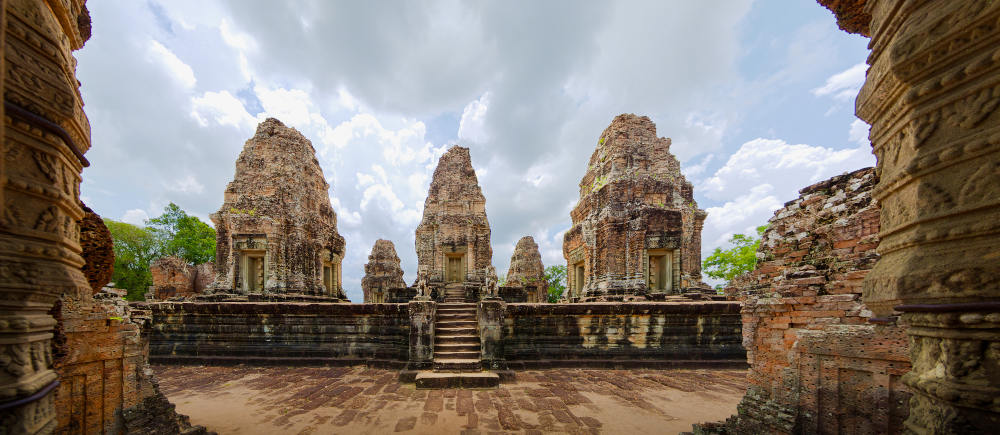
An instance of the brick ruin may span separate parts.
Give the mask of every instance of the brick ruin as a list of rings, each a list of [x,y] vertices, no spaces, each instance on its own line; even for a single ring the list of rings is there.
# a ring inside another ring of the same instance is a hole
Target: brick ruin
[[[748,391],[739,407],[739,414],[724,425],[728,433],[901,433],[910,393],[899,379],[910,368],[905,328],[887,319],[877,319],[861,300],[862,283],[880,257],[876,252],[879,241],[879,208],[871,194],[879,178],[872,167],[828,179],[800,190],[801,196],[776,212],[763,236],[755,270],[738,279],[726,292],[742,301],[744,345],[751,368],[748,374]]]
[[[337,222],[328,193],[329,188],[310,141],[295,129],[287,127],[277,119],[269,118],[258,125],[255,135],[247,141],[237,160],[234,178],[226,188],[223,205],[211,217],[217,231],[216,280],[211,286],[214,293],[323,296],[332,299],[347,300],[342,285],[341,267],[345,246],[344,238],[337,232]]]
[[[216,278],[215,263],[205,263],[197,265],[191,265],[181,258],[174,256],[167,256],[155,260],[149,265],[153,283],[152,294],[146,296],[161,300],[165,300],[173,298],[185,298],[203,294]]]
[[[423,218],[416,230],[415,243],[418,260],[418,275],[426,274],[429,287],[442,298],[445,285],[464,286],[466,291],[478,294],[486,282],[487,270],[492,264],[491,232],[485,209],[485,200],[472,165],[469,148],[452,146],[440,159],[434,172],[424,207]]]
[[[657,137],[655,125],[648,117],[623,114],[616,117],[600,136],[597,147],[590,159],[587,171],[580,183],[580,200],[571,212],[572,226],[564,235],[563,254],[567,261],[568,288],[565,297],[570,301],[663,299],[666,295],[680,293],[687,289],[708,287],[701,280],[701,232],[706,213],[698,207],[693,198],[693,187],[681,173],[679,161],[669,152],[670,139]]]
[[[395,302],[394,299],[399,298],[400,293],[406,293],[407,287],[403,279],[403,271],[400,266],[400,261],[393,244],[390,240],[378,239],[375,243],[364,267],[365,275],[361,281],[361,285],[364,297],[364,303],[378,303]]]
[[[537,245],[532,236],[525,236],[518,241],[513,252],[504,285],[499,290],[501,298],[508,302],[526,302],[537,303],[548,302],[548,284],[545,277],[545,271]]]

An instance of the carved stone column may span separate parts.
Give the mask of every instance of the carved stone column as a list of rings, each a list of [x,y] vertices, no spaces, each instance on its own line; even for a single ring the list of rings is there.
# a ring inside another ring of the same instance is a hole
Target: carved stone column
[[[496,370],[503,370],[507,368],[504,356],[502,341],[503,337],[504,319],[506,311],[506,303],[499,299],[486,299],[478,303],[478,323],[481,342],[481,358],[484,368]]]
[[[0,425],[5,433],[36,433],[53,431],[56,423],[53,401],[57,375],[52,369],[51,342],[55,320],[47,313],[61,294],[78,295],[92,290],[80,269],[83,265],[77,221],[84,215],[79,203],[80,172],[87,163],[83,155],[90,146],[89,124],[84,114],[75,73],[76,62],[71,52],[81,47],[90,34],[90,20],[82,0],[3,0],[0,4],[3,19],[2,82],[4,105],[0,154],[0,202],[3,208],[0,217]]]
[[[409,353],[407,368],[413,370],[429,369],[433,365],[434,331],[436,316],[436,302],[429,301],[412,301],[408,303],[408,310],[410,318]]]
[[[914,393],[906,426],[914,433],[988,433],[1000,426],[1000,115],[996,109],[1000,101],[1000,1],[982,0],[942,1],[910,0],[868,0],[859,14],[860,1],[832,1],[842,24],[870,15],[870,30],[845,26],[845,30],[871,34],[868,76],[857,101],[857,115],[872,124],[871,137],[881,179],[874,193],[881,205],[880,260],[865,280],[864,301],[879,319],[900,315],[909,327],[912,369],[902,380]]]

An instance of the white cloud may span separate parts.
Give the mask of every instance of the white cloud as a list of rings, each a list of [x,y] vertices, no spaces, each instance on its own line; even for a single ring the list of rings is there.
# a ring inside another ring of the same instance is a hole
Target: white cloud
[[[873,165],[873,158],[868,147],[862,147],[838,150],[823,147],[800,144],[789,144],[782,140],[757,138],[743,144],[728,160],[726,164],[700,186],[701,192],[712,199],[732,198],[734,191],[749,185],[754,185],[773,180],[781,180],[780,185],[786,186],[784,198],[791,199],[787,193],[797,191],[797,189],[837,174]]]
[[[179,84],[186,88],[192,88],[196,85],[196,80],[194,72],[191,67],[184,62],[158,41],[150,39],[147,49],[147,61],[159,63],[168,71],[170,76]]]
[[[256,125],[256,119],[248,113],[243,104],[235,97],[226,90],[216,92],[206,92],[200,97],[191,97],[192,110],[191,115],[204,127],[208,127],[210,119],[221,125],[229,125],[239,129],[250,130]]]
[[[149,219],[147,212],[141,209],[131,209],[126,211],[120,220],[124,222],[139,226],[145,226],[145,221]]]
[[[167,191],[185,194],[200,194],[204,192],[204,186],[199,182],[195,176],[190,174],[184,177],[179,178],[169,183],[165,183],[164,187]]]
[[[855,119],[850,125],[849,134],[849,140],[863,146],[870,146],[869,136],[870,126],[865,122],[859,119]]]
[[[848,101],[854,99],[857,95],[865,80],[865,76],[867,69],[867,65],[863,62],[857,64],[846,70],[836,74],[828,78],[824,86],[812,90],[813,94],[817,96],[832,96],[835,100]]]
[[[488,138],[485,128],[485,120],[488,109],[490,92],[486,92],[478,99],[471,102],[465,106],[459,125],[458,134],[459,139],[480,143],[485,142]]]
[[[360,225],[362,221],[361,215],[356,211],[352,211],[342,205],[339,199],[331,196],[330,198],[332,206],[337,215],[338,220],[340,225],[345,225],[349,227],[356,227]]]

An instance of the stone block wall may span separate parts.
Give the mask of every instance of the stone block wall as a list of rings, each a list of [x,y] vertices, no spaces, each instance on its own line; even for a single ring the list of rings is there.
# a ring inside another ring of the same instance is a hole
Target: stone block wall
[[[733,302],[690,302],[686,303],[640,303],[508,304],[503,318],[504,324],[501,352],[510,368],[558,366],[627,367],[653,366],[740,366],[744,364],[745,353],[741,345],[741,325],[738,304]]]
[[[875,318],[861,300],[863,280],[878,260],[879,207],[872,198],[872,190],[879,180],[872,167],[828,179],[800,190],[801,196],[776,212],[762,238],[756,270],[733,281],[726,293],[743,301],[743,336],[750,368],[747,393],[734,416],[725,425],[731,433],[897,433],[902,431],[910,394],[899,378],[910,369],[905,329],[895,324],[894,318]]]
[[[402,368],[408,357],[410,320],[406,304],[363,304],[219,302],[163,302],[159,303],[135,303],[151,312],[150,345],[151,361],[166,362],[289,364],[369,364]]]

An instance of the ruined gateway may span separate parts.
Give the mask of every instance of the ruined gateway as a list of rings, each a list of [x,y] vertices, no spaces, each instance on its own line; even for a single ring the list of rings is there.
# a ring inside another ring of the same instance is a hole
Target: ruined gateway
[[[564,297],[571,301],[596,301],[662,299],[665,295],[679,293],[688,288],[708,288],[701,280],[701,232],[706,213],[698,207],[693,198],[693,187],[681,173],[679,161],[669,152],[670,139],[656,137],[656,127],[648,117],[623,114],[616,117],[601,135],[590,159],[587,171],[580,183],[580,199],[571,214],[573,226],[564,235],[563,254],[567,261],[568,288]]]
[[[415,232],[415,244],[418,261],[418,275],[426,276],[429,286],[437,293],[441,293],[446,286],[461,287],[466,291],[477,294],[486,282],[487,270],[492,264],[491,232],[485,209],[485,200],[472,165],[469,148],[452,146],[440,159],[434,172],[424,207],[423,218]]]
[[[330,202],[327,183],[310,141],[295,129],[287,127],[277,119],[269,118],[258,125],[255,135],[247,141],[237,160],[234,178],[226,188],[223,205],[211,217],[217,231],[216,278],[211,290],[216,293],[292,295],[296,294],[322,296],[343,300],[347,299],[341,284],[341,267],[345,246],[344,238],[337,232],[337,219]]]

